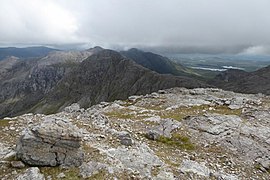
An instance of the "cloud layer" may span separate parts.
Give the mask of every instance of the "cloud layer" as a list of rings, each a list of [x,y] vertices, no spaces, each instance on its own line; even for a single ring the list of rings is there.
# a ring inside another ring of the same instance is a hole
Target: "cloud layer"
[[[78,44],[101,45],[107,47],[140,47],[173,49],[178,52],[182,50],[224,52],[229,51],[250,52],[269,53],[270,39],[268,35],[270,31],[269,10],[270,4],[270,0],[261,0],[257,1],[251,0],[174,0],[167,1],[163,0],[111,0],[68,0],[0,0],[0,44]],[[264,50],[258,50],[259,47]]]

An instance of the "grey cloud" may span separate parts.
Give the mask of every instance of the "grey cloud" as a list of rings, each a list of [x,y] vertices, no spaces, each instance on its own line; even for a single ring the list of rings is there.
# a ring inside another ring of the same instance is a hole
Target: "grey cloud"
[[[217,53],[221,52],[238,53],[257,53],[269,53],[270,39],[268,35],[270,29],[269,12],[270,0],[172,0],[168,1],[162,0],[90,0],[46,0],[0,0],[0,20],[1,24],[0,35],[0,43],[57,44],[70,44],[74,43],[79,44],[99,45],[107,47],[127,48],[128,47],[142,47],[146,49],[161,49],[169,51],[184,52],[208,52]]]

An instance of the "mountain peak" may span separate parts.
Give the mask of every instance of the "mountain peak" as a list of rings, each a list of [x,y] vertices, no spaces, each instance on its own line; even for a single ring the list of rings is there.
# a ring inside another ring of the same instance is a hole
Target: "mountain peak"
[[[132,48],[127,51],[134,52],[145,52],[141,50],[136,48]]]
[[[95,47],[87,49],[86,51],[94,53],[100,52],[101,51],[105,49],[99,46],[95,46]]]

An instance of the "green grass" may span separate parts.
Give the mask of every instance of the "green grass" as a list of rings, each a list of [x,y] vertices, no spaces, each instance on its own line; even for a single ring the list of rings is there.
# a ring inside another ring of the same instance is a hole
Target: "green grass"
[[[190,150],[194,150],[195,148],[194,144],[192,144],[189,137],[185,136],[180,134],[174,133],[171,138],[166,137],[164,136],[160,136],[157,140],[157,141],[167,145],[176,147],[180,149]]]
[[[9,122],[12,120],[2,120],[4,119],[0,120],[0,127],[2,127],[9,126]]]
[[[113,111],[105,114],[108,115],[106,116],[122,119],[131,119],[137,117],[133,114],[128,114],[127,110],[126,112],[122,111]]]
[[[89,179],[92,180],[100,180],[107,179],[108,178],[107,174],[108,174],[105,170],[101,170],[96,174],[92,175]]]
[[[44,177],[51,176],[53,180],[55,179],[59,179],[56,177],[61,173],[63,172],[65,174],[65,178],[62,179],[69,180],[80,180],[81,178],[79,173],[79,169],[77,168],[61,169],[63,168],[57,167],[40,167],[40,171],[46,176]]]
[[[115,110],[104,114],[107,115],[105,116],[121,119],[127,119],[140,120],[145,118],[149,118],[149,116],[145,113],[147,112],[136,114],[132,114],[133,110],[127,109],[122,109],[120,110]]]

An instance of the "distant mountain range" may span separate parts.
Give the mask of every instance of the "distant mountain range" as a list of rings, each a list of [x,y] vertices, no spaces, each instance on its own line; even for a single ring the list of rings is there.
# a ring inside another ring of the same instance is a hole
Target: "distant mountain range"
[[[220,88],[227,90],[244,93],[261,93],[265,94],[270,95],[270,66],[267,67],[263,68],[253,72],[246,72],[242,70],[233,70],[233,69],[223,72],[216,76],[214,80],[208,82]]]
[[[59,50],[42,46],[37,46],[39,47],[34,47],[18,48],[14,47],[0,48],[0,61],[10,56],[14,56],[19,58],[23,58],[40,57],[45,56],[49,53],[53,51],[59,51]]]
[[[196,75],[191,69],[174,62],[167,58],[157,54],[155,54],[151,52],[146,52],[136,49],[137,48],[133,48],[127,51],[121,51],[120,53],[126,57],[131,59],[137,63],[149,69],[159,73],[162,74],[170,74],[178,76],[196,76]]]
[[[96,47],[91,49],[83,51],[55,52],[50,52],[46,57],[31,59],[22,61],[14,57],[5,59],[1,63],[5,65],[2,68],[0,79],[0,117],[16,115],[29,112],[54,113],[68,105],[75,102],[79,102],[82,107],[88,107],[102,101],[112,101],[118,99],[126,99],[128,96],[136,94],[145,94],[162,89],[173,87],[185,87],[189,88],[200,87],[207,87],[208,85],[198,80],[187,77],[179,77],[171,75],[162,75],[148,69],[123,56],[119,53],[111,50],[105,50],[99,47]]]
[[[126,99],[129,95],[147,94],[162,89],[174,87],[184,87],[188,88],[203,87],[216,87],[237,92],[248,93],[259,93],[270,94],[270,66],[258,70],[254,72],[247,72],[240,70],[228,70],[220,73],[215,78],[210,80],[198,75],[191,69],[174,62],[167,58],[150,52],[146,52],[136,49],[118,52],[104,49],[100,47],[96,47],[82,51],[58,51],[48,48],[25,48],[26,52],[30,49],[34,51],[26,56],[26,54],[15,58],[17,49],[8,56],[0,61],[0,118],[7,116],[12,116],[30,112],[51,114],[56,112],[73,103],[78,102],[81,106],[86,108],[103,101],[112,101],[118,99]]]

